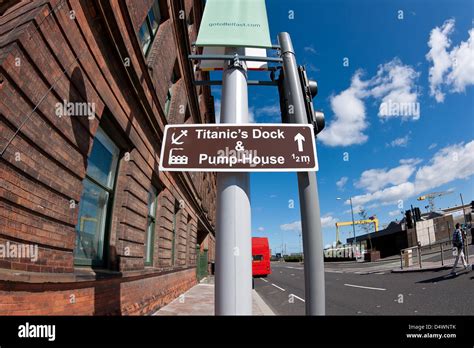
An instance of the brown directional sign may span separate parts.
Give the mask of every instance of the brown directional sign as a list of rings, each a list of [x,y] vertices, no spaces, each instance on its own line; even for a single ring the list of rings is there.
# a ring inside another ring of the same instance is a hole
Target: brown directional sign
[[[236,172],[271,171],[316,171],[318,168],[313,129],[312,125],[288,124],[211,124],[207,125],[166,125],[160,160],[160,171],[195,171]]]

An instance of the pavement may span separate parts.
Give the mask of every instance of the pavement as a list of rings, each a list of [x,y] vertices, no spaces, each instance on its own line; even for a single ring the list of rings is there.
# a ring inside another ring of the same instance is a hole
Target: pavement
[[[213,277],[207,277],[198,284],[177,298],[166,306],[163,307],[153,314],[159,316],[190,315],[214,316],[214,286]],[[252,295],[253,305],[252,309],[253,315],[259,316],[270,315],[275,315],[274,313],[255,290],[252,290]]]
[[[325,272],[326,310],[326,315],[472,315],[474,311],[474,298],[472,290],[474,283],[474,272],[464,271],[459,267],[457,275],[450,275],[450,270],[437,269],[420,272],[392,273],[391,268],[382,263],[374,266],[370,263],[351,263],[339,264],[336,268],[332,263],[326,266]],[[272,267],[272,274],[265,278],[255,278],[255,289],[276,315],[304,315],[305,298],[304,293],[304,266],[300,264],[273,262]],[[361,271],[365,266],[367,271]]]
[[[416,264],[410,267],[400,268],[400,258],[396,256],[373,262],[325,262],[326,315],[472,315],[474,311],[474,298],[473,294],[474,274],[472,267],[465,271],[459,263],[456,275],[449,274],[454,260],[451,249],[444,252],[444,265],[441,264],[441,253],[435,250],[422,256],[422,269]],[[299,263],[271,262],[272,274],[266,277],[255,278],[253,295],[253,315],[305,315],[304,265]],[[207,277],[201,282],[152,315],[214,315],[214,277]],[[470,263],[474,262],[474,246],[470,245]]]
[[[367,274],[371,274],[393,272],[407,272],[433,270],[449,269],[453,266],[454,260],[451,248],[446,248],[443,253],[444,262],[441,262],[441,251],[434,249],[424,249],[422,252],[422,268],[419,267],[416,252],[414,253],[412,258],[413,262],[412,266],[401,268],[400,257],[398,255],[379,260],[375,262],[357,262],[353,261],[331,262],[325,262],[325,268],[326,272],[344,273]],[[470,263],[474,263],[474,245],[469,245]]]

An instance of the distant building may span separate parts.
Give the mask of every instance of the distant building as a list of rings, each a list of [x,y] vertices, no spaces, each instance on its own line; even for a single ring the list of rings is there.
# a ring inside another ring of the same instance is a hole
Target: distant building
[[[372,243],[372,248],[380,252],[382,258],[400,253],[401,249],[417,245],[418,241],[424,246],[444,240],[451,240],[455,224],[458,223],[464,224],[465,221],[472,221],[471,207],[469,204],[443,209],[433,212],[421,214],[421,221],[416,221],[416,228],[407,228],[406,219],[404,218],[400,221],[393,221],[388,224],[386,228],[373,233],[357,236],[356,243],[363,243],[368,249]],[[353,243],[354,238],[347,238],[349,244]]]
[[[48,1],[8,0],[0,5],[0,151],[6,149],[0,159],[0,246],[22,245],[36,247],[38,251],[37,260],[9,256],[0,257],[0,315],[35,314],[121,315],[150,314],[197,283],[197,258],[204,257],[203,267],[214,260],[216,179],[213,173],[165,173],[157,171],[164,126],[175,123],[215,123],[214,104],[209,87],[195,87],[192,80],[210,79],[208,73],[197,71],[187,58],[196,39],[204,4],[201,0]]]
[[[380,252],[380,257],[382,258],[393,255],[398,254],[400,250],[408,246],[407,234],[404,222],[395,222],[391,221],[385,229],[358,236],[356,236],[356,242],[366,245],[364,249],[369,249],[371,243],[372,248]],[[346,240],[351,245],[354,241],[353,237]]]

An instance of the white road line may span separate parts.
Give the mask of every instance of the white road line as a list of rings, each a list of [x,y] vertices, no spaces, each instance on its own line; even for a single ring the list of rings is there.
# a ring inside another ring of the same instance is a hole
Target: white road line
[[[263,278],[259,278],[265,282],[267,282],[269,281]]]
[[[381,288],[369,287],[356,285],[350,284],[343,284],[346,286],[360,288],[368,289],[373,290],[385,291],[387,289]]]
[[[291,296],[298,299],[299,300],[303,302],[305,302],[305,300],[301,298],[296,295],[292,294],[289,295]]]
[[[344,273],[341,271],[335,271],[331,270],[327,270],[324,272],[333,273]]]
[[[291,274],[291,276],[295,276],[295,274]]]
[[[271,285],[277,288],[282,291],[286,291],[286,290],[272,283]]]

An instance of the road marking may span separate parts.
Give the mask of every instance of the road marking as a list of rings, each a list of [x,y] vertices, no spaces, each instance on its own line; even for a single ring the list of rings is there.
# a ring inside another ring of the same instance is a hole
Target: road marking
[[[277,288],[282,291],[286,291],[286,290],[272,283],[271,285]]]
[[[378,275],[382,275],[386,273],[384,272],[379,272],[374,274]]]
[[[324,272],[333,273],[344,273],[341,271],[327,270]]]
[[[305,302],[305,300],[301,298],[294,294],[292,294],[288,295],[298,299],[299,300],[303,302]]]
[[[265,282],[267,282],[269,281],[263,278],[259,278]]]
[[[295,276],[295,274],[291,274],[291,276]]]
[[[373,290],[385,291],[387,289],[381,288],[369,287],[356,285],[350,284],[343,284],[346,286],[360,288],[368,289]]]

